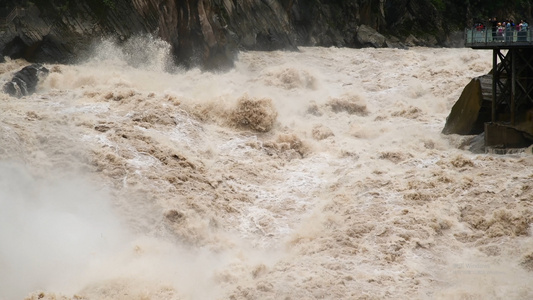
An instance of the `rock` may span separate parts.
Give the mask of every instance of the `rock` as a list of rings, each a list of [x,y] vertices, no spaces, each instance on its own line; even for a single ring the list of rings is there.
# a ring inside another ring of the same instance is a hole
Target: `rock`
[[[478,132],[472,132],[478,119],[479,112],[482,106],[483,97],[482,92],[480,78],[474,78],[464,89],[458,100],[454,105],[446,121],[445,127],[442,131],[443,134],[457,134],[466,135],[480,133]]]
[[[388,33],[395,36],[405,39],[406,46],[428,46],[443,45],[447,37],[447,29],[448,23],[443,20],[443,8],[437,9],[437,1],[415,0],[397,0],[395,1],[385,1],[385,17],[387,24]],[[439,1],[444,5],[457,6],[451,3],[446,4],[447,0]],[[461,28],[464,27],[464,24],[460,24]],[[465,22],[461,20],[461,23]]]
[[[422,45],[421,41],[419,41],[416,37],[411,34],[405,39],[405,44],[409,47],[418,46]]]
[[[385,42],[386,46],[389,48],[394,48],[406,50],[408,49],[408,47],[400,41],[397,37],[391,36]]]
[[[441,133],[445,134],[476,135],[482,133],[485,129],[485,123],[491,121],[492,99],[492,74],[487,74],[475,78],[464,88],[459,98],[452,108],[451,112],[447,118],[445,126]]]
[[[357,44],[363,47],[369,47],[380,48],[386,46],[386,38],[371,27],[365,25],[361,25],[357,31]]]
[[[39,64],[32,64],[34,65],[27,66],[15,73],[12,79],[4,85],[3,90],[6,93],[12,96],[20,98],[20,97],[30,95],[34,93],[39,80],[48,75],[49,70]]]

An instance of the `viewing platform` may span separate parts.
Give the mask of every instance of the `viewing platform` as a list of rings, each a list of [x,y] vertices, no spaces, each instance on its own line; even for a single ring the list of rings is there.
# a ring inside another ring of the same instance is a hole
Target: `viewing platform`
[[[533,144],[533,32],[528,26],[523,30],[514,27],[500,28],[474,28],[465,30],[465,46],[475,49],[492,49],[492,58],[493,64],[491,73],[486,76],[491,76],[490,101],[490,106],[483,104],[485,113],[476,112],[477,116],[462,116],[466,118],[477,118],[476,123],[484,124],[485,144],[486,148],[520,148]],[[485,103],[487,99],[476,100],[472,98],[471,103]],[[489,90],[486,88],[480,87],[480,89]]]
[[[514,28],[505,29],[501,32],[498,32],[497,28],[485,28],[480,30],[475,28],[470,29],[465,29],[465,46],[475,49],[503,49],[520,48],[533,47],[533,30],[529,30],[519,31]]]

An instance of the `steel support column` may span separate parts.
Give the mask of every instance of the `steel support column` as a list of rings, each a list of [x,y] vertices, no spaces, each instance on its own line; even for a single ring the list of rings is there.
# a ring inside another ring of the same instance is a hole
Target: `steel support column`
[[[496,71],[497,69],[497,61],[499,49],[493,49],[493,66],[492,71],[493,69],[492,90],[492,99],[491,118],[492,122],[496,122],[496,115],[497,87],[496,81],[498,80],[497,77],[498,76]]]
[[[515,127],[516,107],[515,97],[516,93],[516,62],[518,58],[516,55],[516,49],[513,49],[509,50],[508,55],[510,56],[512,68],[511,66],[511,97],[510,105],[511,121],[511,125]]]

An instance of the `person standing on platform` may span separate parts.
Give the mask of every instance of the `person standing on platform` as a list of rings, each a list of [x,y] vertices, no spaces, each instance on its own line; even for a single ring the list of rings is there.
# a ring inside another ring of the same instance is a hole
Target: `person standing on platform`
[[[498,22],[497,24],[496,31],[496,40],[501,41],[503,41],[504,37],[504,25],[503,27],[502,23]]]
[[[518,41],[524,41],[524,42],[528,40],[528,24],[525,20],[521,20],[521,21],[518,27],[519,27],[519,30],[517,34],[518,36]]]
[[[498,23],[496,18],[494,17],[493,19],[489,18],[489,24],[491,28],[492,36],[492,40],[496,40],[497,33],[497,29]]]

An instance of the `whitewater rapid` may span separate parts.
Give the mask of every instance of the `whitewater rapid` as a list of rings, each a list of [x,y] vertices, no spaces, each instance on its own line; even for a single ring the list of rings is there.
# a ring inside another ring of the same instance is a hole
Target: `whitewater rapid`
[[[531,299],[533,295],[532,186],[533,155],[525,153],[510,155],[473,154],[466,150],[470,137],[440,134],[448,114],[467,82],[491,71],[491,51],[435,48],[385,49],[302,48],[297,52],[240,52],[235,68],[224,72],[206,72],[173,68],[166,43],[141,37],[119,48],[110,42],[103,43],[89,60],[70,65],[45,65],[51,72],[40,84],[36,94],[18,99],[0,93],[0,299]],[[0,78],[2,85],[27,61],[10,60],[0,65]]]

